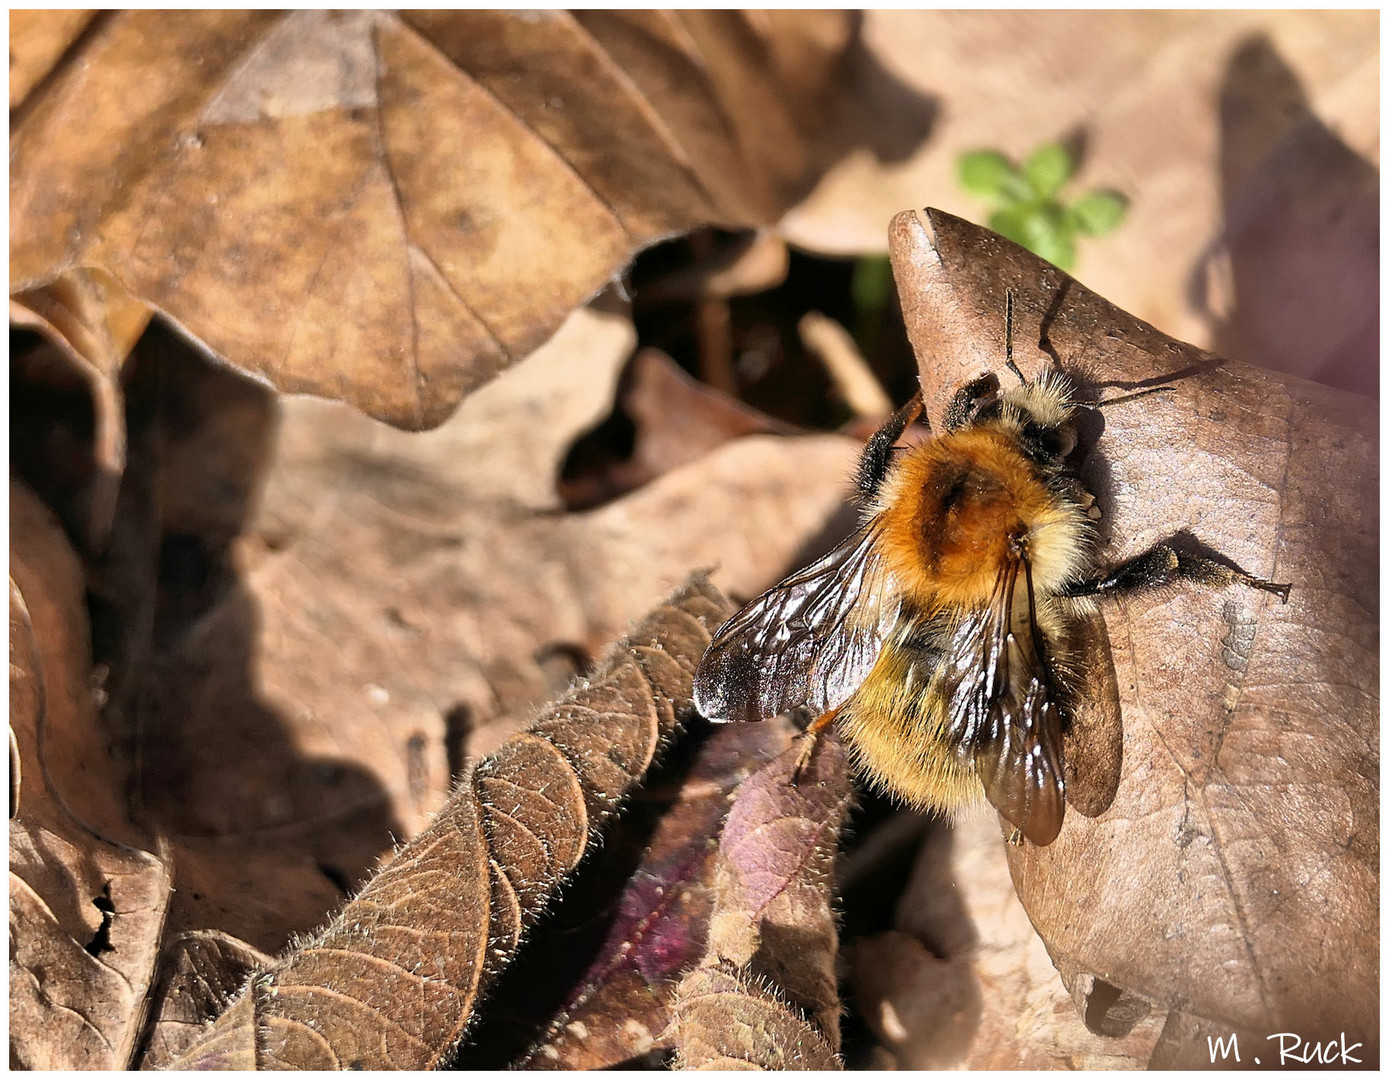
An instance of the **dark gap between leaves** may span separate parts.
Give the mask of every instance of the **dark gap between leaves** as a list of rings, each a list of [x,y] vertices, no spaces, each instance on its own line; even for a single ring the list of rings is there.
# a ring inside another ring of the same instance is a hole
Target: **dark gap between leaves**
[[[474,727],[473,712],[468,704],[460,702],[444,713],[445,736],[444,745],[447,765],[451,782],[456,784],[463,774],[468,761],[467,746]]]
[[[806,352],[797,325],[804,314],[816,310],[840,322],[855,338],[870,368],[896,403],[907,400],[916,389],[916,364],[904,330],[898,298],[889,281],[883,302],[866,302],[862,288],[855,297],[856,260],[819,257],[792,250],[784,282],[760,293],[723,299],[697,296],[671,283],[698,276],[700,268],[719,263],[751,235],[709,228],[654,246],[638,256],[627,278],[640,348],[662,349],[688,374],[713,386],[707,367],[711,332],[707,309],[718,306],[724,318],[726,365],[735,398],[777,420],[811,431],[835,431],[853,417],[839,399],[822,361]],[[622,475],[622,464],[632,461],[641,433],[618,393],[611,413],[575,441],[560,471],[557,488],[570,510],[593,508],[626,493],[633,482]]]
[[[1097,978],[1085,1000],[1084,1023],[1089,1030],[1099,1035],[1115,1038],[1126,1036],[1136,1025],[1148,1016],[1151,1010],[1151,1004],[1141,996]]]
[[[354,885],[351,879],[339,868],[331,864],[318,860],[316,867],[345,897],[353,895]]]

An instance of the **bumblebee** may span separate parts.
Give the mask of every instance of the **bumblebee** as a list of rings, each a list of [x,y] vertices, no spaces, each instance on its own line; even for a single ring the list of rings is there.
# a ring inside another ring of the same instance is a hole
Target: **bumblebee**
[[[1063,736],[1089,698],[1107,695],[1117,728],[1118,694],[1096,597],[1185,581],[1215,586],[1237,584],[1276,594],[1286,603],[1290,587],[1245,573],[1232,565],[1162,544],[1107,571],[1096,565],[1098,508],[1071,465],[1081,414],[1170,387],[1085,404],[1071,379],[1055,371],[1028,382],[1012,360],[1012,293],[1005,314],[1006,365],[1018,382],[1003,389],[997,375],[986,375],[961,389],[945,412],[942,432],[912,447],[897,445],[908,425],[923,413],[919,393],[865,444],[856,479],[864,516],[860,528],[829,554],[754,599],[718,629],[695,674],[696,708],[713,722],[760,720],[804,706],[817,718],[808,727],[799,765],[807,761],[817,734],[835,723],[858,769],[878,787],[919,809],[949,812],[983,794],[1021,836],[1038,845],[1050,844],[1061,830],[1067,799]]]

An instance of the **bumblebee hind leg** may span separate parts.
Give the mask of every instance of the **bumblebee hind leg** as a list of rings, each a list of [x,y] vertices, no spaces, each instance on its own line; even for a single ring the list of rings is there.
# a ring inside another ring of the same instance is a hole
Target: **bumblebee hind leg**
[[[825,713],[809,724],[800,737],[800,749],[791,773],[790,784],[797,788],[803,772],[810,762],[820,736],[834,721],[840,711],[839,707]]]
[[[1090,596],[1158,587],[1184,581],[1221,587],[1232,584],[1240,584],[1277,595],[1283,603],[1287,603],[1292,584],[1280,584],[1248,573],[1232,565],[1203,556],[1179,551],[1170,544],[1162,544],[1117,566],[1101,577],[1078,583],[1065,590],[1068,596]]]

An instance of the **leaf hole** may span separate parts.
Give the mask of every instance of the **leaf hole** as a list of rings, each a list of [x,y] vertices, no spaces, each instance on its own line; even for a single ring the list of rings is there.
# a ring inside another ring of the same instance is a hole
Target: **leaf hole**
[[[92,899],[92,904],[101,914],[101,922],[91,940],[83,947],[91,956],[96,957],[107,952],[114,952],[115,948],[110,939],[110,932],[114,920],[115,908],[111,898],[111,883],[107,880],[101,894]]]

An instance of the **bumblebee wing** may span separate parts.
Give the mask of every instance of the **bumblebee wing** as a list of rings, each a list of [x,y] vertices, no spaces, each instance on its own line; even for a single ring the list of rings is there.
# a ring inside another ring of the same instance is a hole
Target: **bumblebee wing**
[[[1070,659],[1062,705],[1064,735],[1063,740],[1067,804],[1083,814],[1094,818],[1109,808],[1117,794],[1122,766],[1123,746],[1122,716],[1114,664],[1104,619],[1099,611],[1082,611],[1073,614],[1064,651]]]
[[[867,677],[880,652],[884,617],[895,616],[896,604],[882,597],[871,526],[856,533],[828,555],[759,596],[719,627],[695,674],[694,701],[700,712],[714,722],[762,720],[803,705],[823,714],[843,703]]]
[[[1044,639],[1036,624],[1030,569],[1024,557],[1004,567],[989,604],[966,615],[953,632],[945,660],[945,689],[954,732],[958,734],[961,752],[970,755],[990,803],[1032,842],[1045,846],[1058,835],[1066,807],[1059,705],[1046,664]]]

